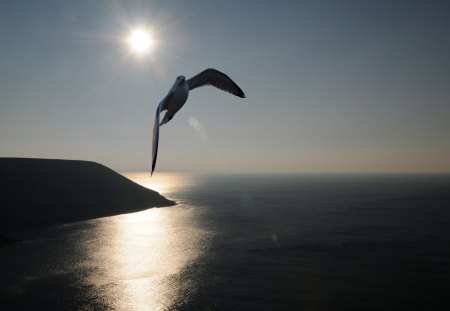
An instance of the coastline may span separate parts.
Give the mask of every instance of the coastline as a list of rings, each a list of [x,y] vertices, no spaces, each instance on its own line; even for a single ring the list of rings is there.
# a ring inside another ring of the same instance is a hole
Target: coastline
[[[1,209],[0,226],[0,235],[4,236],[7,232],[61,224],[145,210],[152,207],[174,206],[176,203],[165,198],[157,192],[144,187],[128,179],[124,176],[101,164],[89,161],[27,158],[0,158],[0,196],[4,202]]]

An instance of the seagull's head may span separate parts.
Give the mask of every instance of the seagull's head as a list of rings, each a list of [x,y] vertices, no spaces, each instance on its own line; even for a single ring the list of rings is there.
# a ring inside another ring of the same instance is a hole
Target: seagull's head
[[[185,77],[181,75],[177,77],[174,84],[175,85],[179,87],[184,85],[186,82]]]

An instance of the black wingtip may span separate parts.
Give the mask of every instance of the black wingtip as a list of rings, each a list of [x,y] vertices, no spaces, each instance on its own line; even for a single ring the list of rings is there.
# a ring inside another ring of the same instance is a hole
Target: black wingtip
[[[239,97],[242,98],[246,98],[246,96],[243,91],[239,89],[239,91],[237,92],[233,92],[234,95]]]
[[[234,83],[237,90],[237,92],[233,94],[235,95],[242,98],[246,98],[246,96],[242,89],[235,83]]]

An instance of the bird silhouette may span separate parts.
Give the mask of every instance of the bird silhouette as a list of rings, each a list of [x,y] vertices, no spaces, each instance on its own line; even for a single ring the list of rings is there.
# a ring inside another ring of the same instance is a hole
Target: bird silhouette
[[[153,128],[152,159],[152,163],[151,176],[153,173],[155,168],[158,150],[159,134],[159,127],[164,124],[168,123],[186,102],[190,91],[196,88],[207,85],[211,85],[217,88],[242,98],[245,98],[245,94],[235,82],[225,74],[215,69],[210,68],[201,72],[188,80],[183,76],[178,76],[168,94],[162,99],[157,108]],[[164,111],[166,112],[161,122],[160,120],[160,114]]]

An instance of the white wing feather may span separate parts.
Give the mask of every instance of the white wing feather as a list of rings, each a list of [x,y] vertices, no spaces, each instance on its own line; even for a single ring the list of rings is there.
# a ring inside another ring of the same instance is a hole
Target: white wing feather
[[[157,156],[158,150],[159,136],[160,118],[160,114],[165,110],[167,110],[167,106],[169,101],[170,101],[173,96],[173,92],[170,92],[162,99],[157,108],[154,122],[153,127],[153,131],[152,152],[152,165],[151,174],[152,176],[156,163]]]
[[[159,130],[160,116],[162,105],[162,101],[158,106],[156,113],[154,122],[153,127],[153,131],[152,152],[152,165],[151,174],[152,176],[156,163],[157,156],[158,150],[159,134]]]

